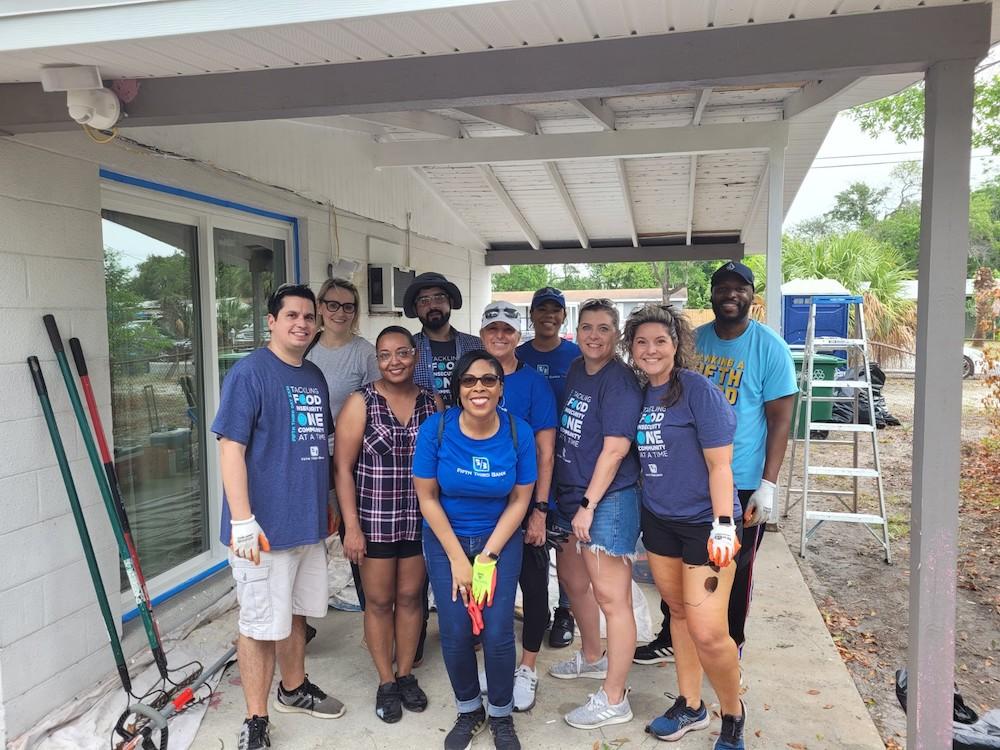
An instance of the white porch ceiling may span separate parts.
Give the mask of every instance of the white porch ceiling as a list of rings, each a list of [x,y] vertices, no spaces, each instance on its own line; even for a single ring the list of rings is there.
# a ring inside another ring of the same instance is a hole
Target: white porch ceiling
[[[588,247],[593,243],[620,246],[726,236],[746,243],[748,253],[763,251],[765,239],[767,147],[758,139],[741,149],[740,134],[787,130],[784,211],[788,209],[838,111],[892,93],[920,78],[918,73],[824,81],[830,91],[799,107],[820,82],[807,80],[778,80],[767,84],[684,89],[659,93],[396,112],[375,111],[288,121],[290,131],[305,124],[369,135],[373,164],[413,170],[462,221],[489,245]],[[0,16],[0,84],[38,81],[42,66],[57,64],[98,64],[105,79],[157,79],[284,68],[450,55],[459,67],[465,53],[643,37],[744,26],[962,4],[967,0],[576,0],[517,0],[458,3],[448,0],[324,3],[306,0],[283,8],[261,0],[244,0],[241,14],[223,13],[223,0],[129,3],[122,0],[95,0],[89,9],[68,8],[67,2],[21,3],[20,12]],[[522,147],[587,133],[600,134],[602,147],[589,156],[575,152],[563,157],[515,156]],[[665,144],[629,151],[630,133],[644,130]],[[699,133],[727,133],[725,148],[699,147]],[[1000,13],[994,11],[992,40],[1000,38]],[[183,26],[176,15],[181,5],[188,10]],[[459,151],[473,158],[436,156]]]

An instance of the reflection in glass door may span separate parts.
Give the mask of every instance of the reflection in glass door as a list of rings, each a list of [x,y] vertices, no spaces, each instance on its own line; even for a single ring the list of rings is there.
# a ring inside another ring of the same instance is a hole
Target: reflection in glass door
[[[114,459],[142,567],[148,580],[209,549],[205,471],[202,353],[198,296],[197,227],[105,209],[102,216],[110,357]],[[122,589],[129,587],[122,574]]]
[[[274,288],[285,282],[285,244],[283,240],[216,227],[213,232],[215,259],[215,284],[220,384],[233,364],[269,340],[266,299]]]

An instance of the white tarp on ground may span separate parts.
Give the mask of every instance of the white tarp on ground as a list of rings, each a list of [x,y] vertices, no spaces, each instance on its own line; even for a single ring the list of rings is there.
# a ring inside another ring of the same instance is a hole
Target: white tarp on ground
[[[115,724],[127,703],[116,674],[104,680],[87,693],[50,714],[31,730],[18,737],[8,745],[9,750],[108,750]],[[174,669],[196,660],[206,667],[214,663],[231,647],[234,636],[232,617],[220,617],[236,605],[235,593],[232,591],[206,610],[186,628],[164,641],[169,668]],[[169,719],[169,750],[186,750],[193,741],[210,702],[206,700]],[[130,665],[134,692],[139,696],[159,681],[159,676],[148,649]],[[222,669],[197,694],[198,698],[208,695],[210,686],[214,689],[221,677]]]

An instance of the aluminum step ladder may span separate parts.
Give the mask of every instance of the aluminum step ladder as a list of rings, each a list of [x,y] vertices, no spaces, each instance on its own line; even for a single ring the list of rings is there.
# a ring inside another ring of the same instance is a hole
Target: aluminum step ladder
[[[799,375],[799,397],[794,411],[791,454],[788,471],[785,518],[796,505],[801,504],[801,525],[800,556],[805,558],[808,541],[825,522],[861,523],[882,546],[886,563],[891,563],[890,540],[876,426],[868,341],[865,327],[863,297],[847,295],[815,295],[811,298],[801,371]],[[863,364],[864,380],[847,380],[833,381],[815,377],[814,360],[818,352],[847,351],[849,362]],[[815,330],[817,307],[848,306],[849,335],[845,337],[816,337]],[[814,402],[853,401],[854,423],[813,422],[811,418]],[[853,449],[853,466],[815,465],[814,450],[820,446],[852,445]],[[873,479],[877,487],[878,513],[859,511],[859,482]],[[820,487],[820,477],[851,478],[853,486],[850,490]],[[817,496],[833,497],[844,508],[831,511],[815,509]],[[817,395],[815,389],[832,387],[853,390],[853,395]],[[873,467],[862,466],[860,460],[863,444],[868,442],[869,435]],[[858,423],[860,398],[867,401],[870,424]],[[842,434],[850,438],[818,440],[811,437],[814,431]],[[801,486],[795,486],[793,480],[796,474],[798,443],[802,443],[801,468]],[[808,416],[802,438],[796,436],[803,408]]]

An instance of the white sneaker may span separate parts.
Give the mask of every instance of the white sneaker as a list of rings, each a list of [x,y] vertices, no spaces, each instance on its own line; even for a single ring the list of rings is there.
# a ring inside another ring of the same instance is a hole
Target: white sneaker
[[[574,679],[582,677],[604,680],[607,675],[607,655],[605,654],[596,662],[592,664],[585,662],[581,651],[577,651],[571,658],[564,661],[558,662],[550,667],[549,674],[554,677],[561,679]]]
[[[590,730],[605,726],[629,722],[633,719],[633,715],[628,698],[628,690],[626,690],[622,702],[615,705],[609,704],[608,698],[602,687],[597,693],[591,694],[587,703],[575,709],[564,717],[568,725],[579,729]]]
[[[513,711],[522,712],[531,710],[535,704],[537,684],[537,672],[524,664],[515,669],[513,691]]]
[[[485,670],[480,670],[478,675],[479,679],[480,693],[482,695],[486,695],[488,691],[487,679]]]

